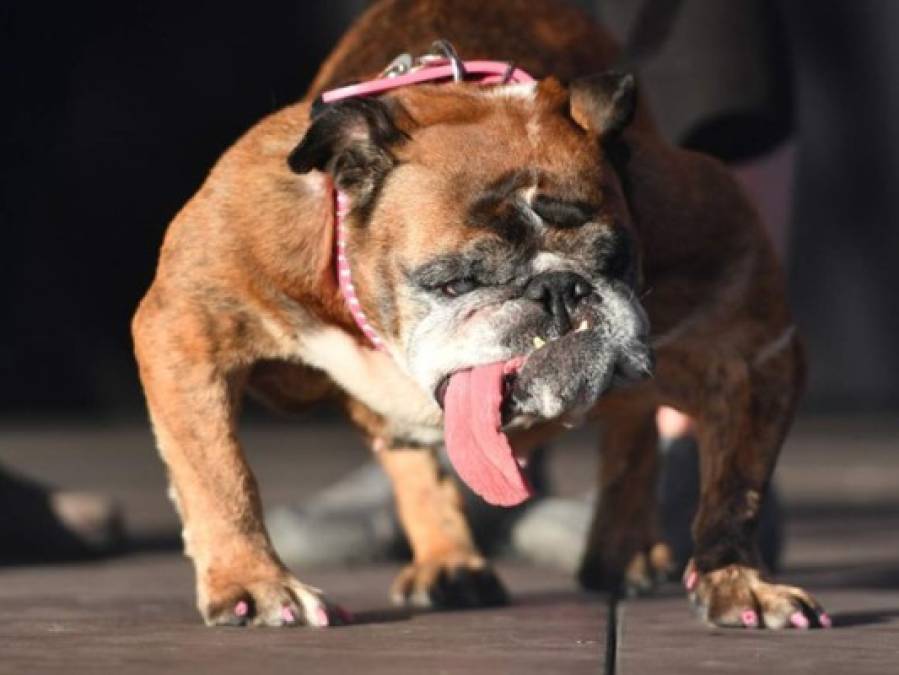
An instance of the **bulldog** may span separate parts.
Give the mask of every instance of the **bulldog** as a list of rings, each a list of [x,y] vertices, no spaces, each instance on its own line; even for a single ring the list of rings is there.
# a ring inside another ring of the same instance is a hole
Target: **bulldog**
[[[199,612],[207,624],[327,626],[347,621],[347,613],[293,575],[278,558],[265,529],[257,486],[238,441],[236,418],[245,393],[292,412],[329,397],[342,403],[389,475],[413,558],[391,587],[394,601],[419,606],[477,606],[503,603],[507,592],[473,542],[455,481],[441,469],[434,453],[444,442],[456,474],[491,504],[516,505],[531,494],[523,469],[534,445],[587,418],[601,419],[601,493],[579,578],[587,589],[646,590],[671,571],[671,555],[659,538],[655,512],[656,410],[664,404],[692,417],[701,455],[701,500],[693,527],[695,551],[683,577],[687,592],[702,619],[714,625],[744,627],[827,626],[829,618],[805,590],[772,583],[762,574],[754,537],[762,500],[801,389],[803,353],[785,299],[783,276],[756,214],[723,165],[708,157],[672,147],[660,138],[630,76],[609,70],[619,52],[608,35],[574,7],[545,0],[382,0],[362,15],[325,62],[304,100],[264,119],[227,151],[167,230],[155,278],[132,320],[135,352],[160,453],[168,466],[172,497],[183,520],[185,551],[195,564]],[[399,51],[428,56],[406,60],[387,75],[401,76],[449,66],[453,75],[329,100],[326,93],[349,83],[371,83]],[[509,65],[503,76],[475,79],[447,43],[468,59],[497,59]]]

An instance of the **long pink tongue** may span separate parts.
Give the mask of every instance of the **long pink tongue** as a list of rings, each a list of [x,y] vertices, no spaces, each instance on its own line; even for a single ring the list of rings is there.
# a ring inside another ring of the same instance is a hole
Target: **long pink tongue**
[[[525,500],[533,494],[514,457],[506,436],[500,429],[504,363],[500,362],[454,373],[451,377],[445,396],[445,439],[450,460],[459,475],[471,489],[489,503],[504,506],[513,506]]]

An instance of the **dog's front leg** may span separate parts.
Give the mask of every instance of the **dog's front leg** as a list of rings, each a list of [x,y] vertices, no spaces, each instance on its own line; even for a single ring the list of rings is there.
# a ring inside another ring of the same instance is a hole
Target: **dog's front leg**
[[[263,523],[261,504],[255,480],[243,456],[236,435],[235,420],[244,381],[240,370],[226,366],[222,340],[211,339],[226,320],[222,317],[192,316],[189,311],[178,312],[177,317],[160,315],[146,302],[138,313],[133,324],[136,354],[160,453],[168,468],[172,495],[182,518],[186,554],[195,562],[198,607],[206,624],[255,625],[275,626],[305,624],[323,626],[338,620],[340,611],[332,611],[318,591],[303,584],[293,577],[275,554]]]
[[[452,477],[444,474],[433,450],[420,448],[391,448],[383,441],[375,440],[375,453],[391,480],[394,490],[398,514],[413,553],[413,561],[400,573],[392,587],[391,596],[394,603],[425,607],[468,607],[505,604],[507,596],[502,584],[474,544],[463,510],[463,501],[457,485]]]
[[[689,388],[672,388],[680,394],[695,392],[681,400],[695,418],[700,451],[701,485],[699,508],[693,524],[694,554],[683,575],[688,594],[701,617],[709,623],[722,626],[783,628],[790,627],[829,626],[830,620],[815,599],[801,588],[771,583],[761,573],[756,538],[761,506],[784,436],[790,424],[801,381],[803,364],[800,345],[789,329],[749,358],[711,348],[678,350],[659,359],[658,379],[663,382],[687,381],[687,371],[700,376]]]

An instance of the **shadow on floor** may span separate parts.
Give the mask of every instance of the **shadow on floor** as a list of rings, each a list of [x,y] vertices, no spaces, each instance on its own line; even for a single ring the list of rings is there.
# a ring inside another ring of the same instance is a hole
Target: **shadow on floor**
[[[890,589],[899,588],[899,561],[892,561],[867,564],[859,564],[855,563],[842,565],[792,567],[787,572],[791,581],[799,585],[812,586],[819,588],[847,588]]]
[[[891,609],[868,610],[841,612],[832,615],[833,624],[834,628],[844,628],[871,625],[888,623],[894,619],[899,618],[899,608]]]

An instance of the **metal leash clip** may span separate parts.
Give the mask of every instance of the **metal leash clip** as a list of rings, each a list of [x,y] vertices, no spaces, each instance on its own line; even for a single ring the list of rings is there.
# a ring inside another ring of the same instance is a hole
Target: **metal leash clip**
[[[422,57],[421,61],[425,62],[425,59],[442,62],[445,60],[451,65],[454,83],[464,81],[467,75],[464,64],[452,44],[447,40],[443,39],[439,39],[432,44],[430,53]]]
[[[447,63],[451,66],[454,82],[460,82],[465,80],[467,74],[463,62],[450,42],[443,38],[432,43],[431,52],[414,59],[410,53],[403,53],[394,58],[381,73],[381,78],[391,78],[407,74],[428,67],[440,65]]]
[[[415,62],[411,54],[407,53],[401,53],[391,61],[385,69],[381,72],[380,77],[385,78],[391,78],[406,74],[412,71]]]

